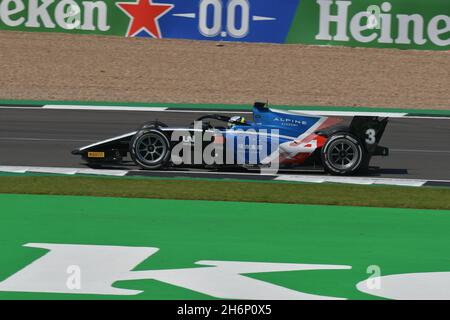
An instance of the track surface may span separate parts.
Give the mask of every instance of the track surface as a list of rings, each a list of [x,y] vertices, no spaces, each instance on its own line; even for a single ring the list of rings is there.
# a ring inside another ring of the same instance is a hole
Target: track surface
[[[148,112],[53,110],[31,109],[24,110],[12,109],[1,109],[0,114],[0,165],[27,166],[85,167],[80,158],[70,154],[71,150],[84,145],[135,130],[143,122],[157,119],[171,125],[186,125],[204,113],[174,112]],[[439,180],[450,180],[450,119],[391,119],[381,144],[391,149],[391,156],[384,158],[374,157],[371,164],[373,167],[369,175],[382,177]]]

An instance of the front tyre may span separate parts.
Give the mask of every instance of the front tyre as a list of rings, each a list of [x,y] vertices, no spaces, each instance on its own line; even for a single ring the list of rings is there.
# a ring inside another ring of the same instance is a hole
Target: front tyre
[[[321,156],[324,167],[327,172],[334,175],[354,175],[362,170],[367,162],[367,155],[364,148],[356,137],[348,133],[339,133],[330,137],[324,146],[321,151]]]
[[[160,131],[155,129],[153,130],[147,130],[139,131],[134,137],[131,144],[131,149],[130,151],[133,161],[143,169],[154,170],[162,168],[166,166],[170,157],[170,144],[168,138]]]

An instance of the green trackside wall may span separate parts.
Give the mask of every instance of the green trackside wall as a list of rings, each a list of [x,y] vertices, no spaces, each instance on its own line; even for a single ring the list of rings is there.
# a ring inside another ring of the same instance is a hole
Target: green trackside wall
[[[358,282],[368,278],[367,267],[373,265],[380,266],[382,275],[405,273],[449,271],[448,249],[450,245],[450,211],[327,206],[191,201],[53,196],[0,195],[1,210],[0,237],[0,282],[45,254],[45,250],[22,246],[27,243],[50,243],[158,247],[160,251],[135,268],[136,270],[190,268],[198,266],[193,263],[200,260],[241,261],[351,265],[351,270],[298,271],[258,274],[248,276],[296,290],[316,294],[357,299],[373,299],[374,297],[360,292],[354,287]],[[0,299],[92,299],[96,298],[121,299],[206,299],[211,297],[156,281],[139,280],[118,282],[113,285],[119,288],[143,290],[141,294],[134,296],[69,295],[41,293],[0,292]]]
[[[0,30],[36,32],[60,32],[78,34],[92,34],[107,35],[124,36],[130,19],[125,14],[121,14],[115,4],[115,0],[108,1],[94,0],[90,1],[74,0],[33,0],[0,0]],[[76,6],[80,9],[71,9],[70,5]],[[70,12],[74,13],[73,17],[67,16]],[[5,11],[6,5],[11,12]],[[42,8],[39,10],[33,9],[36,7]],[[75,16],[75,10],[79,10],[77,14]]]
[[[371,0],[338,1],[334,0],[304,0],[300,3],[286,43],[300,43],[318,45],[339,45],[359,47],[441,50],[450,50],[450,1],[444,0],[397,0],[393,1]],[[360,25],[367,25],[368,10],[377,17],[378,27],[361,31],[357,30]],[[341,27],[341,32],[338,32],[338,27]]]
[[[0,30],[51,32],[64,32],[68,33],[110,35],[125,37],[168,38],[200,40],[278,43],[297,43],[304,44],[432,50],[450,50],[450,1],[444,0],[265,0],[102,0],[0,0]],[[368,21],[368,16],[373,16],[379,25],[372,24],[375,29],[364,29]],[[130,15],[123,7],[123,3],[139,9]],[[165,4],[165,10],[159,17],[155,10]]]

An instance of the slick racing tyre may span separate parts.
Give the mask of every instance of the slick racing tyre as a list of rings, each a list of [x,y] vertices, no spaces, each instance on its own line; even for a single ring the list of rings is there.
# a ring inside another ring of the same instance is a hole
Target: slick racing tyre
[[[367,155],[364,148],[357,138],[349,133],[337,133],[330,137],[324,146],[321,151],[321,156],[324,167],[327,172],[334,175],[353,175],[363,170],[367,163]]]
[[[133,138],[130,151],[133,161],[143,169],[154,170],[162,168],[166,166],[170,157],[170,143],[166,136],[160,131],[156,129],[151,129],[149,130],[143,130],[138,132]]]

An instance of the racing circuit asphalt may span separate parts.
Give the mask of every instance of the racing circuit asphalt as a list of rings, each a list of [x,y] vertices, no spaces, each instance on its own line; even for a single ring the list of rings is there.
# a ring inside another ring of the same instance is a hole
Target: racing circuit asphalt
[[[101,140],[136,130],[140,124],[147,121],[158,120],[170,125],[187,126],[195,119],[206,113],[199,112],[184,112],[100,111],[74,110],[52,110],[36,108],[22,109],[12,108],[10,109],[0,109],[0,166],[86,167],[80,157],[71,155],[73,149]],[[391,153],[389,157],[374,157],[371,163],[370,176],[395,178],[439,180],[450,180],[450,119],[419,119],[398,118],[390,120],[384,136],[380,144],[390,148]],[[195,171],[190,173],[195,177]]]

